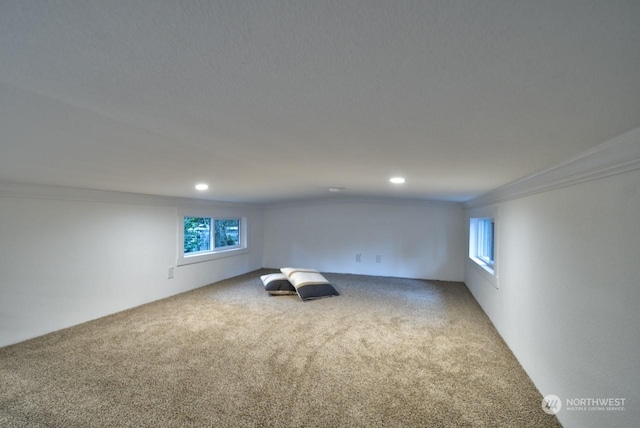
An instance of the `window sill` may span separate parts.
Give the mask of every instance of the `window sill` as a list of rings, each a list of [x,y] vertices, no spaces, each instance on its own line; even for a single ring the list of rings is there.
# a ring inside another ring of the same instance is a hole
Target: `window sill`
[[[219,259],[236,256],[247,254],[249,253],[249,249],[245,247],[221,250],[194,255],[178,257],[176,264],[177,266],[181,266],[198,263],[206,262]]]
[[[492,275],[496,274],[495,273],[494,268],[479,258],[474,257],[470,257],[470,259],[487,272]]]
[[[481,274],[482,277],[490,283],[497,289],[499,288],[499,284],[498,277],[495,271],[495,268],[489,265],[482,260],[478,258],[474,257],[469,257],[470,264],[474,267],[477,272]]]

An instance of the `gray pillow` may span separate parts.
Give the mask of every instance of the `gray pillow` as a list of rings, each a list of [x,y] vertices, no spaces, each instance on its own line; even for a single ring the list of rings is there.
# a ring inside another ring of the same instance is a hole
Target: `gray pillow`
[[[296,294],[296,290],[284,274],[280,273],[274,273],[272,274],[262,275],[260,278],[262,281],[267,292],[272,295],[281,295]]]

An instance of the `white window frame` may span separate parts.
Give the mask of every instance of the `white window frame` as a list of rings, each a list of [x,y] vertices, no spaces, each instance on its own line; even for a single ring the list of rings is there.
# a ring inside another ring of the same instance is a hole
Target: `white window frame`
[[[249,252],[247,234],[248,236],[248,226],[247,217],[238,215],[204,213],[199,210],[179,210],[178,215],[178,234],[178,253],[176,265],[179,266],[210,261],[218,259],[246,254]],[[184,219],[187,217],[211,218],[211,250],[201,251],[194,253],[184,253]],[[239,234],[238,245],[215,248],[215,240],[213,235],[215,232],[215,220],[228,220],[239,219]]]
[[[499,217],[496,210],[481,210],[470,215],[469,220],[469,259],[473,267],[489,282],[495,287],[499,288],[498,263],[498,243]],[[485,227],[489,221],[492,225],[492,237],[486,236],[488,231]],[[489,238],[492,246],[493,258],[487,253],[489,250],[487,246]]]

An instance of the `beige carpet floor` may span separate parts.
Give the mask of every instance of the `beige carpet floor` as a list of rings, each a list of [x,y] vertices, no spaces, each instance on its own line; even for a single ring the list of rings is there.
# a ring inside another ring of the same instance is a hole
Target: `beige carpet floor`
[[[543,413],[539,393],[462,282],[457,283],[337,274],[324,274],[342,294],[338,297],[302,302],[295,296],[267,296],[257,271],[8,347],[0,348],[0,427],[181,427],[186,426],[241,427],[560,427],[555,417]]]

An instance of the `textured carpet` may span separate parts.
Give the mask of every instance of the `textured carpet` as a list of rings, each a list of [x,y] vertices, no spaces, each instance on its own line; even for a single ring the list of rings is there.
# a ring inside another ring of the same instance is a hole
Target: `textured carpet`
[[[0,350],[0,427],[27,426],[88,427],[276,426],[287,427],[437,427],[496,426],[529,427],[560,426],[555,418],[541,411],[541,396],[463,284],[337,274],[325,274],[342,296],[302,303],[296,296],[267,296],[259,277],[261,270],[1,349]]]

